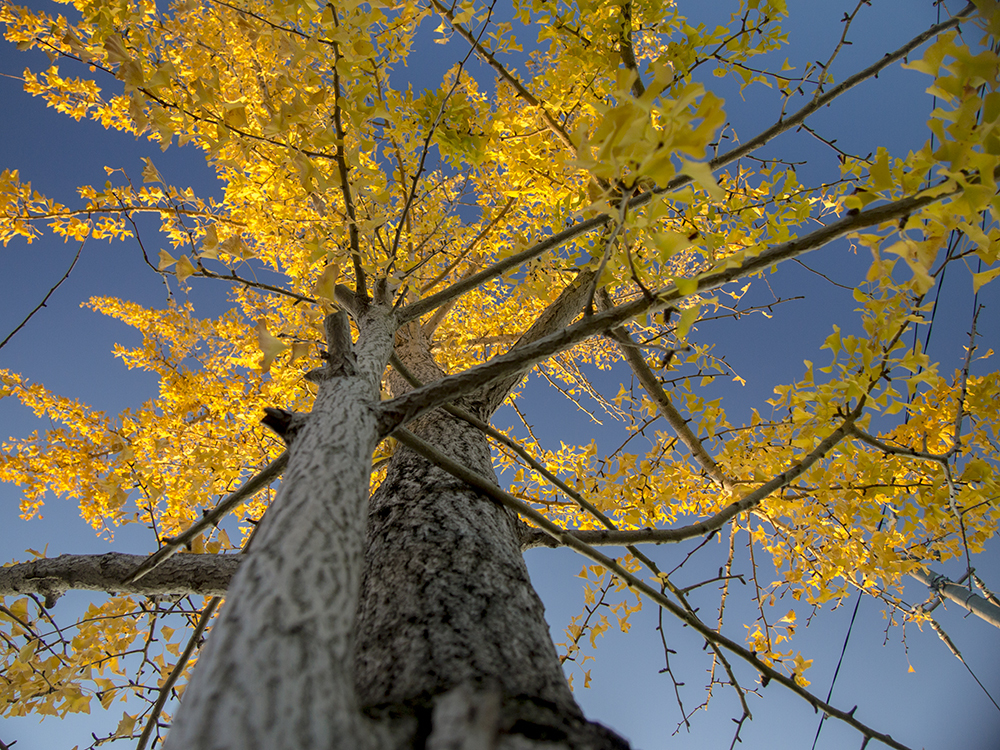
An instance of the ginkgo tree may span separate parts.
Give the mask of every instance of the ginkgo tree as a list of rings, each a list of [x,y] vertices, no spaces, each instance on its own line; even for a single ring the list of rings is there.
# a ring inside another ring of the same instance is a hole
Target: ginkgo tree
[[[726,27],[693,26],[671,1],[515,2],[507,22],[492,3],[431,0],[316,2],[237,0],[75,0],[71,17],[0,3],[7,41],[50,54],[51,68],[23,73],[24,90],[77,120],[88,118],[160,145],[201,149],[225,189],[220,201],[166,183],[150,157],[139,175],[109,167],[108,181],[64,205],[38,193],[16,170],[0,174],[0,240],[17,247],[50,233],[70,241],[107,239],[130,243],[170,290],[161,308],[100,296],[85,304],[137,330],[142,344],[114,352],[129,367],[158,377],[156,398],[110,417],[19,373],[2,370],[2,392],[58,426],[4,443],[0,479],[19,485],[26,518],[52,496],[71,497],[96,530],[137,522],[153,529],[151,555],[66,556],[13,563],[0,570],[4,713],[69,714],[126,698],[141,701],[109,737],[177,748],[316,747],[626,747],[621,737],[582,716],[561,668],[608,620],[578,619],[559,658],[521,556],[533,546],[568,546],[587,558],[588,597],[613,605],[621,628],[639,607],[661,608],[705,639],[713,677],[740,698],[734,743],[751,711],[733,665],[743,662],[827,714],[894,748],[906,745],[809,691],[809,656],[794,648],[787,618],[763,616],[779,592],[820,608],[859,590],[882,601],[893,621],[925,623],[931,615],[901,598],[902,578],[916,575],[997,624],[992,594],[961,596],[929,568],[953,557],[971,563],[996,530],[1000,382],[976,342],[986,316],[972,315],[963,361],[935,363],[912,335],[932,316],[932,290],[949,268],[975,293],[999,275],[996,183],[1000,154],[996,3],[978,0],[838,83],[828,61],[797,71],[772,63],[783,44],[784,0],[741,0]],[[798,341],[805,373],[735,426],[709,387],[726,368],[699,320],[743,312],[746,287],[845,236],[872,258],[866,274],[853,280],[856,317],[836,322],[824,342]],[[902,64],[923,76],[936,98],[924,147],[908,153],[839,154],[839,166],[818,185],[801,182],[794,163],[759,156],[761,148],[888,69]],[[687,585],[658,567],[646,545],[742,535],[779,577],[759,599],[761,618],[734,626],[723,619],[734,557],[719,575],[720,609],[710,619],[691,604]],[[571,434],[557,451],[489,424],[501,404],[516,406],[530,372],[625,419],[630,437],[612,454]],[[772,126],[725,149],[726,110],[703,72],[736,80],[747,98],[764,89],[780,94]],[[435,89],[416,92],[406,79],[424,22],[465,49]],[[114,593],[56,630],[54,602],[70,587]],[[201,316],[184,294],[196,282],[227,289],[228,310]],[[595,370],[624,373],[616,390],[602,393]],[[489,86],[470,72],[475,63],[493,70]],[[163,249],[156,249],[147,218],[157,217]],[[844,39],[865,2],[844,17]]]

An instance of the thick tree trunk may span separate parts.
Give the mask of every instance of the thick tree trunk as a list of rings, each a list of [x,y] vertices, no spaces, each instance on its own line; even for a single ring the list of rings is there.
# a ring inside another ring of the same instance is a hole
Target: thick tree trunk
[[[290,448],[289,463],[278,495],[261,522],[252,545],[231,583],[220,618],[209,636],[165,746],[175,750],[358,748],[386,746],[358,709],[353,682],[353,631],[363,560],[371,455],[378,438],[376,414],[380,377],[392,347],[391,316],[375,307],[359,322],[365,333],[357,357],[350,351],[331,351],[327,365],[319,374],[320,385],[314,407]],[[341,314],[328,324],[328,340],[342,339],[346,318]]]
[[[459,689],[494,695],[499,703],[496,731],[511,738],[566,742],[573,747],[613,747],[622,743],[605,729],[586,723],[569,689],[551,639],[541,603],[531,586],[519,543],[518,520],[508,511],[400,445],[370,506],[364,579],[359,606],[356,671],[359,699],[375,715],[389,715],[408,710],[427,711],[436,696]],[[481,431],[438,409],[410,423],[408,428],[449,456],[486,477],[494,478],[488,442]],[[396,354],[423,383],[442,377],[417,326],[410,325],[397,336]],[[390,379],[394,397],[409,388],[395,375]]]

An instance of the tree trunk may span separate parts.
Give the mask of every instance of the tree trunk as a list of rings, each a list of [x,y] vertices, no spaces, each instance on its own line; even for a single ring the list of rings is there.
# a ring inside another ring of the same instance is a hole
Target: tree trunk
[[[359,700],[375,715],[389,715],[407,710],[427,713],[436,696],[458,689],[493,696],[499,702],[496,732],[536,740],[565,742],[573,747],[622,747],[625,743],[602,727],[586,722],[568,687],[545,620],[543,606],[532,587],[520,548],[519,521],[513,514],[403,446],[397,447],[384,481],[372,497],[369,512],[364,576],[359,607],[356,672]],[[406,427],[445,454],[495,482],[489,445],[483,432],[439,409],[410,422]],[[410,371],[426,383],[444,376],[432,358],[420,327],[411,324],[397,334],[396,353]],[[394,397],[410,387],[395,373],[389,377]],[[477,404],[464,401],[462,405],[476,412]]]
[[[281,488],[229,590],[224,610],[208,641],[167,742],[167,748],[327,748],[338,747],[517,748],[565,746],[584,749],[625,748],[628,744],[602,726],[586,722],[569,689],[520,551],[518,521],[512,514],[400,445],[382,484],[368,502],[370,459],[377,438],[377,376],[389,355],[388,313],[361,315],[358,366],[333,352],[313,410],[292,443],[288,467]],[[495,481],[485,435],[439,410],[424,415],[407,426],[441,451]],[[396,354],[425,382],[442,376],[416,323],[396,335]],[[400,378],[390,379],[395,396],[405,388]]]
[[[258,527],[253,543],[232,581],[220,618],[212,629],[164,747],[179,750],[357,748],[384,746],[358,709],[352,671],[354,623],[363,561],[371,456],[378,438],[376,410],[380,389],[380,377],[392,347],[391,315],[375,307],[358,321],[364,333],[357,356],[350,350],[332,351],[334,340],[343,341],[344,313],[328,319],[329,360],[316,379],[320,380],[315,406],[291,445],[288,465],[279,492]]]

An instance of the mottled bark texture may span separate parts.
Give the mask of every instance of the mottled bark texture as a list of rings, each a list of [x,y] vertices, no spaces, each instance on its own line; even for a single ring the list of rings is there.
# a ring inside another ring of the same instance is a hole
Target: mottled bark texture
[[[628,745],[614,733],[584,718],[569,689],[520,551],[523,524],[510,512],[406,448],[398,446],[379,490],[369,499],[370,459],[380,433],[380,379],[391,351],[425,384],[443,377],[417,320],[394,332],[393,312],[384,304],[354,307],[360,337],[352,352],[343,315],[328,320],[329,357],[325,367],[307,376],[320,384],[312,413],[300,416],[272,410],[269,419],[290,442],[288,464],[281,486],[232,578],[221,615],[211,631],[166,742],[167,750],[326,750],[330,748],[424,748],[428,750],[527,750],[532,749],[617,750]],[[439,409],[426,411],[406,426],[443,453],[495,482],[488,441],[481,431]],[[58,559],[21,565],[8,576],[8,588],[59,594],[74,578]],[[192,592],[216,594],[221,578],[237,567],[235,559],[208,584],[186,568],[207,556],[178,555],[133,584],[148,594],[166,577],[186,572]],[[100,588],[124,580],[138,560],[95,558],[75,581],[78,586]],[[569,322],[585,294],[587,278],[566,292],[520,343]],[[511,372],[504,380],[454,402],[487,419],[519,376]],[[389,387],[395,396],[411,387],[393,372]]]
[[[603,727],[586,722],[568,687],[544,618],[543,606],[532,588],[520,549],[518,523],[513,514],[401,445],[389,465],[386,478],[371,498],[364,577],[359,605],[356,670],[359,700],[375,716],[395,715],[432,706],[436,697],[458,690],[482,691],[481,706],[497,699],[496,728],[502,743],[561,742],[575,748],[625,747],[625,743]],[[481,431],[437,409],[408,424],[408,428],[449,456],[486,477],[494,478],[488,442]],[[397,334],[396,352],[408,369],[425,383],[444,376],[431,357],[420,327],[410,324]],[[402,377],[390,376],[394,397],[409,389]],[[479,412],[483,402],[459,402]]]
[[[125,582],[141,563],[147,560],[146,556],[108,553],[101,555],[63,555],[0,568],[0,596],[34,593],[45,595],[48,606],[52,606],[59,597],[70,589],[92,590],[149,596],[168,595],[187,595],[220,596],[225,594],[231,578],[241,561],[238,555],[180,554],[164,562],[151,573],[134,583]]]
[[[222,614],[209,637],[166,743],[172,750],[362,748],[388,745],[359,711],[355,697],[352,668],[355,613],[364,554],[364,533],[372,452],[378,439],[375,410],[379,397],[379,380],[392,346],[391,315],[375,307],[360,320],[363,335],[356,360],[349,352],[332,352],[325,369],[311,375],[320,385],[313,409],[291,445],[288,466],[278,494],[259,525],[253,543],[232,582]]]

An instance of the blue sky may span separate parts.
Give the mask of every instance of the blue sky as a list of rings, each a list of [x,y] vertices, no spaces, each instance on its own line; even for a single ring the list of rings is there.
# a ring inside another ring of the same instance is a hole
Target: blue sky
[[[878,602],[862,601],[831,702],[845,709],[858,704],[858,718],[915,748],[989,750],[1000,745],[1000,714],[962,666],[930,631],[886,629]],[[113,343],[133,343],[134,332],[78,305],[92,295],[114,295],[152,305],[164,304],[163,283],[146,269],[134,243],[111,244],[90,241],[72,275],[41,312],[0,353],[0,366],[24,373],[53,390],[114,413],[155,393],[154,378],[130,371],[110,355]],[[75,123],[23,94],[18,81],[0,77],[0,168],[15,168],[42,193],[69,202],[77,184],[103,184],[105,164],[139,173],[142,157],[151,156],[169,184],[194,186],[202,198],[217,188],[198,151],[173,147],[167,152],[88,122]],[[612,632],[597,643],[591,689],[576,688],[587,715],[612,726],[640,748],[728,748],[739,711],[731,694],[720,688],[708,712],[693,716],[691,731],[672,736],[680,718],[670,678],[662,674],[663,654],[654,609],[647,605],[627,635]],[[752,316],[736,326],[720,322],[702,327],[748,384],[720,384],[717,391],[729,398],[730,420],[743,421],[753,406],[762,409],[774,386],[800,377],[803,356],[815,355],[833,320],[848,321],[855,305],[851,295],[803,269],[784,269],[768,281],[777,297],[806,293],[806,300],[779,305],[772,320]],[[864,154],[881,144],[900,156],[926,139],[925,119],[931,107],[926,76],[896,69],[854,91],[810,123],[847,151]],[[25,523],[17,520],[18,488],[0,484],[0,558],[25,559],[24,549],[48,547],[48,555],[106,551],[149,552],[154,543],[148,531],[131,526],[118,531],[112,544],[95,537],[68,503],[49,502],[42,520]],[[77,248],[49,239],[27,246],[16,241],[1,250],[0,340],[32,309],[67,268]],[[839,79],[874,60],[934,22],[936,12],[929,0],[884,0],[862,11],[834,75]],[[803,701],[773,684],[749,701],[755,719],[742,730],[742,748],[810,748],[819,718]],[[568,551],[532,550],[526,556],[558,643],[568,619],[583,609],[581,581],[574,577],[585,562]],[[621,433],[595,424],[581,412],[536,381],[525,394],[524,405],[542,443],[597,438],[602,448],[614,448]],[[87,746],[90,731],[107,731],[121,716],[119,706],[110,713],[39,722],[34,718],[0,720],[0,740],[24,750]],[[827,57],[841,34],[839,20],[855,3],[790,1],[790,47],[779,54],[796,64]],[[835,612],[823,611],[805,628],[802,608],[795,646],[816,662],[808,674],[816,694],[826,695],[854,608],[853,598]],[[951,605],[939,618],[981,680],[1000,701],[1000,632]],[[971,310],[971,289],[956,275],[945,287],[930,350],[948,369],[959,364]],[[700,640],[667,617],[664,629],[686,708],[701,703],[709,662]],[[745,103],[733,86],[710,77],[706,83],[726,99],[728,114],[739,136],[746,139],[773,122],[780,107],[777,97],[750,95]],[[766,154],[810,162],[799,171],[804,183],[836,178],[836,156],[805,133],[788,133],[766,149]],[[851,287],[869,262],[843,242],[808,257],[808,265]],[[416,88],[435,85],[462,45],[457,39],[411,66]],[[0,402],[0,437],[25,435],[40,425],[32,415],[8,399]],[[825,724],[817,748],[859,748],[861,737],[832,720]],[[712,24],[726,20],[730,4],[718,1],[681,4],[690,19]],[[0,44],[0,73],[17,76],[28,62],[37,70],[47,61]],[[202,281],[192,291],[199,314],[210,314],[224,305],[224,289]],[[740,641],[739,623],[754,619],[748,596],[733,596],[726,632]],[[995,543],[977,563],[980,574],[1000,590],[1000,550]],[[1000,301],[992,289],[981,328],[988,344],[999,350],[995,320]],[[712,542],[687,582],[719,567],[725,545]],[[691,549],[691,544],[651,549],[650,555],[669,570]],[[54,613],[67,620],[90,599],[81,591],[62,599]],[[905,590],[908,601],[921,601],[926,593],[914,583]],[[716,591],[706,591],[693,599],[710,611]],[[769,301],[772,294],[760,284],[754,299]],[[506,428],[513,417],[500,411],[495,424]],[[617,381],[628,375],[616,372],[595,376]],[[755,684],[751,672],[740,670],[743,684]],[[788,345],[800,341],[814,341],[812,349]]]

